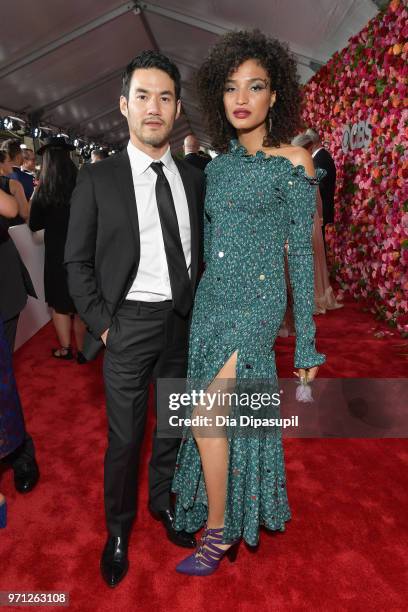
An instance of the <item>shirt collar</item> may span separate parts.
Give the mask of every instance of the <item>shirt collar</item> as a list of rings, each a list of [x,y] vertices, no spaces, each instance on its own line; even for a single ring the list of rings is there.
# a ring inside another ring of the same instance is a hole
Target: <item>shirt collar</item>
[[[168,170],[174,174],[177,174],[177,167],[171,154],[170,146],[159,160],[151,158],[151,157],[139,149],[129,140],[127,147],[127,150],[133,172],[137,175],[143,174],[150,166],[152,162],[161,161]]]

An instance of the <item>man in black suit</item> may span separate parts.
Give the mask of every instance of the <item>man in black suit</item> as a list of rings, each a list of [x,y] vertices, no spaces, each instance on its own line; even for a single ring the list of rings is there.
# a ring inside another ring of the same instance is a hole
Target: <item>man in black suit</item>
[[[28,296],[37,297],[29,274],[8,231],[10,221],[0,216],[0,314],[3,321],[5,335],[12,353],[14,348],[19,316],[27,302]],[[21,493],[29,493],[36,485],[39,478],[39,470],[35,455],[34,443],[30,435],[26,430],[23,443],[3,461],[10,464],[14,472],[14,481],[16,490]],[[8,178],[2,177],[1,188],[11,195]]]
[[[139,452],[143,437],[149,382],[153,375],[164,378],[180,378],[186,375],[189,318],[202,255],[202,213],[204,194],[204,177],[202,172],[171,156],[169,138],[175,121],[180,113],[180,75],[176,66],[160,53],[145,50],[129,64],[123,76],[120,110],[127,119],[131,140],[121,153],[95,164],[84,165],[72,198],[70,220],[65,256],[70,292],[81,317],[86,323],[93,340],[83,352],[88,359],[105,343],[104,374],[109,430],[108,446],[105,458],[104,492],[108,537],[101,559],[101,573],[109,586],[116,586],[126,574],[128,567],[127,552],[129,536],[135,514]],[[166,528],[169,539],[178,545],[191,548],[195,546],[195,538],[185,532],[176,532],[173,526],[174,517],[170,499],[170,491],[179,442],[175,439],[159,439],[155,432],[149,470],[149,507]]]
[[[328,173],[322,179],[319,184],[319,189],[322,201],[323,215],[323,224],[322,229],[324,242],[326,249],[325,236],[325,229],[327,224],[334,222],[334,199],[336,184],[336,169],[334,161],[328,150],[324,148],[316,131],[312,129],[308,129],[306,133],[311,139],[313,143],[312,156],[315,168],[323,168]]]
[[[185,155],[184,160],[189,163],[203,171],[207,165],[211,160],[210,156],[204,153],[200,152],[199,143],[197,139],[194,134],[190,134],[185,137],[183,146]]]

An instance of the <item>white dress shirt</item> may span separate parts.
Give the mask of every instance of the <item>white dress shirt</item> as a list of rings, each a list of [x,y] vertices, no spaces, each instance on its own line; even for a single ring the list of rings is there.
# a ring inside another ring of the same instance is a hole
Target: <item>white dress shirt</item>
[[[179,228],[180,236],[188,271],[191,278],[191,239],[189,209],[183,184],[177,167],[171,155],[170,146],[159,160],[155,160],[137,148],[129,141],[127,148],[131,166],[136,201],[140,239],[140,261],[136,277],[125,299],[152,302],[157,302],[172,299],[172,296],[164,244],[156,198],[155,189],[157,174],[150,167],[151,163],[161,161],[163,165],[163,171],[170,185],[175,207]]]

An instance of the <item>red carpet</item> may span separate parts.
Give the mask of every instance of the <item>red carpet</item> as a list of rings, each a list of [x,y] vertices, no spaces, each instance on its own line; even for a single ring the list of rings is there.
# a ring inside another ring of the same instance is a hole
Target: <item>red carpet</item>
[[[173,569],[186,552],[168,542],[160,525],[152,520],[146,509],[146,466],[149,443],[145,444],[139,512],[130,547],[130,573],[116,590],[106,588],[99,574],[99,556],[105,540],[102,486],[102,468],[106,429],[100,361],[84,366],[52,360],[49,355],[55,339],[50,324],[16,353],[16,371],[29,429],[35,439],[42,476],[39,486],[25,497],[14,493],[11,470],[3,473],[0,486],[9,501],[9,526],[0,532],[0,591],[66,591],[70,593],[70,610],[80,611],[209,610],[267,611],[320,610],[407,610],[408,595],[407,562],[408,541],[408,445],[406,440],[285,439],[288,491],[293,517],[284,533],[263,533],[257,553],[242,546],[236,564],[225,562],[214,576],[202,579],[179,576]],[[348,301],[345,308],[317,318],[319,350],[328,354],[328,364],[321,368],[320,376],[406,377],[408,346],[396,335],[374,336],[378,324],[356,304]],[[292,375],[293,339],[278,339],[279,374]]]

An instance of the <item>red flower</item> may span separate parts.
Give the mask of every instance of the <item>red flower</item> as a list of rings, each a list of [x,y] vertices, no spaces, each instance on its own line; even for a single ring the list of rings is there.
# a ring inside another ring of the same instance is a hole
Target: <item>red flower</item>
[[[408,313],[403,313],[405,314],[402,314],[397,317],[397,321],[398,325],[407,325],[408,323]]]

